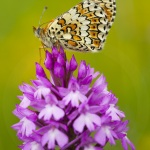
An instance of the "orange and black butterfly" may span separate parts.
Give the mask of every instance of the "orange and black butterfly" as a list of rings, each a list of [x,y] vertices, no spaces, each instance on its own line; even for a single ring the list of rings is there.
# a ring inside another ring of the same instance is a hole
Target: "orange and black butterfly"
[[[37,37],[41,40],[45,47],[51,48],[53,46],[61,46],[66,49],[85,52],[86,51],[91,51],[93,52],[101,50],[103,47],[108,33],[114,21],[116,14],[116,4],[115,0],[84,0],[84,1],[78,4],[66,12],[47,24],[48,25],[44,28],[39,27],[37,28],[34,27],[34,32],[36,36]]]

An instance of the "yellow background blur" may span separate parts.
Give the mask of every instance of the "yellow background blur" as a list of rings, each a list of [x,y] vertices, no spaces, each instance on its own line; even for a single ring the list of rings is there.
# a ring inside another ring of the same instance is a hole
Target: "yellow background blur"
[[[146,150],[150,149],[150,6],[150,1],[132,0],[117,0],[117,15],[115,21],[106,41],[104,50],[99,53],[79,53],[67,51],[67,56],[70,58],[73,53],[75,53],[78,62],[83,59],[98,71],[104,74],[108,83],[109,90],[113,91],[119,99],[118,105],[120,109],[124,111],[129,122],[129,129],[128,136],[135,145],[138,150]],[[17,86],[24,82],[28,82],[32,79],[35,79],[35,62],[39,62],[40,57],[39,54],[40,41],[33,35],[32,26],[38,26],[39,19],[44,6],[48,6],[49,9],[45,12],[42,22],[46,22],[56,17],[69,9],[81,0],[11,0],[6,0],[0,2],[0,79],[0,150],[17,150],[18,143],[20,143],[16,136],[16,132],[11,129],[11,125],[19,121],[12,113],[15,106],[19,101],[16,97],[21,94]],[[117,150],[121,150],[120,142],[116,144],[118,145],[113,147],[108,146],[106,150],[114,149]]]

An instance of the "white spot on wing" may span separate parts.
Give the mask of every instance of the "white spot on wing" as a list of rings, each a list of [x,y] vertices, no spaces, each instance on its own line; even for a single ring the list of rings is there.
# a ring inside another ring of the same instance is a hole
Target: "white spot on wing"
[[[85,37],[85,40],[86,44],[91,44],[91,39],[89,37]]]
[[[66,39],[71,39],[71,36],[68,32],[67,34],[63,34],[63,38]]]
[[[88,33],[85,31],[81,31],[81,36],[85,36],[83,37],[88,36]]]
[[[80,17],[78,18],[79,22],[81,22],[87,19],[85,18],[87,17]]]
[[[99,33],[98,36],[98,38],[102,41],[104,38],[103,39],[104,33]]]
[[[105,18],[100,18],[100,22],[103,24],[107,24],[106,20],[103,19]]]
[[[84,25],[90,24],[90,21],[89,20],[85,20],[81,23]]]
[[[73,20],[77,20],[79,15],[80,14],[77,14],[73,16],[72,19]]]
[[[70,9],[69,12],[71,15],[72,16],[74,16],[76,13],[76,9]]]
[[[101,24],[98,26],[98,30],[99,30],[104,33],[107,31],[104,30],[104,26],[105,25]]]
[[[88,30],[88,26],[84,25],[82,27],[81,25],[81,30]]]
[[[102,11],[98,10],[95,12],[95,14],[96,16],[101,17],[105,17],[104,13]]]
[[[96,5],[92,5],[94,6],[90,6],[89,9],[91,11],[99,10],[101,8]],[[98,7],[95,7],[96,6]]]
[[[72,16],[68,13],[65,13],[63,16],[63,18],[70,18]]]

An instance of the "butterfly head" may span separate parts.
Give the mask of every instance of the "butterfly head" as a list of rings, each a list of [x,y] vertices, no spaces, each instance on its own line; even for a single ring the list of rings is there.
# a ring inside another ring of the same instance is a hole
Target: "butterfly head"
[[[39,27],[37,28],[33,26],[33,31],[36,37],[40,39],[43,35],[43,29]]]
[[[47,27],[43,28],[40,26],[43,26],[45,24],[50,23],[48,22],[41,24],[41,20],[45,11],[47,10],[47,7],[44,7],[42,14],[39,21],[39,26],[37,28],[33,26],[33,31],[36,37],[40,39],[39,40],[43,43],[41,44],[46,45],[44,46],[50,48],[52,44],[51,45],[50,39],[50,37],[49,39],[46,33]]]
[[[36,37],[39,38],[39,39],[43,44],[44,45],[46,46],[44,47],[51,48],[52,44],[50,40],[50,37],[49,39],[45,32],[44,28],[38,27],[39,28],[33,27],[33,31]]]

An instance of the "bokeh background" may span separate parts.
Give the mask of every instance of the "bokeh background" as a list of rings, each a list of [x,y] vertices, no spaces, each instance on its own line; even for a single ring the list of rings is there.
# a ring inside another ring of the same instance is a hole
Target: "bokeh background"
[[[69,59],[74,52],[78,62],[82,59],[86,60],[93,67],[105,75],[108,83],[109,89],[113,91],[119,99],[118,105],[120,109],[124,111],[129,122],[129,129],[128,136],[135,145],[138,150],[150,150],[150,7],[150,1],[132,0],[117,0],[117,16],[114,24],[110,32],[105,45],[104,50],[99,53],[80,53],[69,51],[66,52]],[[49,9],[46,11],[41,22],[46,22],[56,17],[69,9],[81,0],[12,0],[14,1],[6,0],[0,2],[0,121],[0,150],[17,150],[17,147],[20,143],[16,136],[16,132],[11,129],[11,125],[19,121],[12,113],[12,112],[18,102],[17,95],[21,94],[17,86],[24,82],[28,82],[32,79],[35,79],[35,62],[39,62],[40,57],[39,53],[40,41],[33,35],[32,26],[38,26],[39,19],[44,6],[48,6]],[[120,143],[118,141],[117,146],[107,146],[106,150],[122,150]]]

